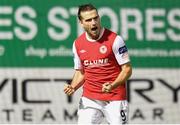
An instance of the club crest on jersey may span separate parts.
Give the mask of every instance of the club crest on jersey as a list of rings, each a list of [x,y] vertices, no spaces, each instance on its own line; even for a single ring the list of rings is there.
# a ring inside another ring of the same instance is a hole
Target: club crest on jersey
[[[105,54],[107,51],[107,47],[104,45],[99,48],[100,53]]]

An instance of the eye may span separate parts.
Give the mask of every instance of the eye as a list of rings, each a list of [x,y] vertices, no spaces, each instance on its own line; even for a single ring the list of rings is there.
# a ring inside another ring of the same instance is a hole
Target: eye
[[[93,19],[97,20],[99,16],[97,16]]]
[[[86,22],[89,22],[93,19],[87,19]]]

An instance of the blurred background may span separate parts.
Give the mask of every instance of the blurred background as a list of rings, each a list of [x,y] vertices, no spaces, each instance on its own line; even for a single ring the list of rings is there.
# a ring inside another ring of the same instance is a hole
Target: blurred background
[[[71,97],[66,96],[63,92],[63,87],[65,83],[69,83],[73,75],[73,55],[71,50],[72,44],[76,37],[82,33],[83,31],[78,23],[77,16],[77,12],[78,6],[87,2],[86,0],[4,0],[0,0],[0,101],[0,123],[13,123],[18,124],[31,123],[44,124],[48,123],[53,124],[57,123],[64,124],[72,124],[77,122],[77,111],[79,99],[81,95],[81,89]],[[142,123],[145,124],[171,124],[180,123],[179,115],[180,113],[180,26],[180,0],[121,0],[96,0],[89,0],[88,2],[96,6],[101,17],[101,21],[103,26],[112,30],[122,36],[128,48],[133,68],[133,74],[127,83],[129,107],[129,123],[134,124]]]

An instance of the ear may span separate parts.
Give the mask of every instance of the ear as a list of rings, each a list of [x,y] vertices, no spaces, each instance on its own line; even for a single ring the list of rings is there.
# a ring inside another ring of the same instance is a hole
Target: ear
[[[82,20],[79,20],[79,24],[83,27],[83,23]]]

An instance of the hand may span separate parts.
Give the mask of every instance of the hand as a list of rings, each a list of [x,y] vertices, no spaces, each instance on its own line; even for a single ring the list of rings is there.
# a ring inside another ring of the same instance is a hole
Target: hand
[[[111,83],[107,82],[108,83],[104,83],[102,86],[102,92],[108,93],[111,92],[112,88],[112,87]]]
[[[71,85],[65,84],[64,86],[64,90],[65,94],[70,95],[68,96],[72,95],[75,91],[75,90]]]

